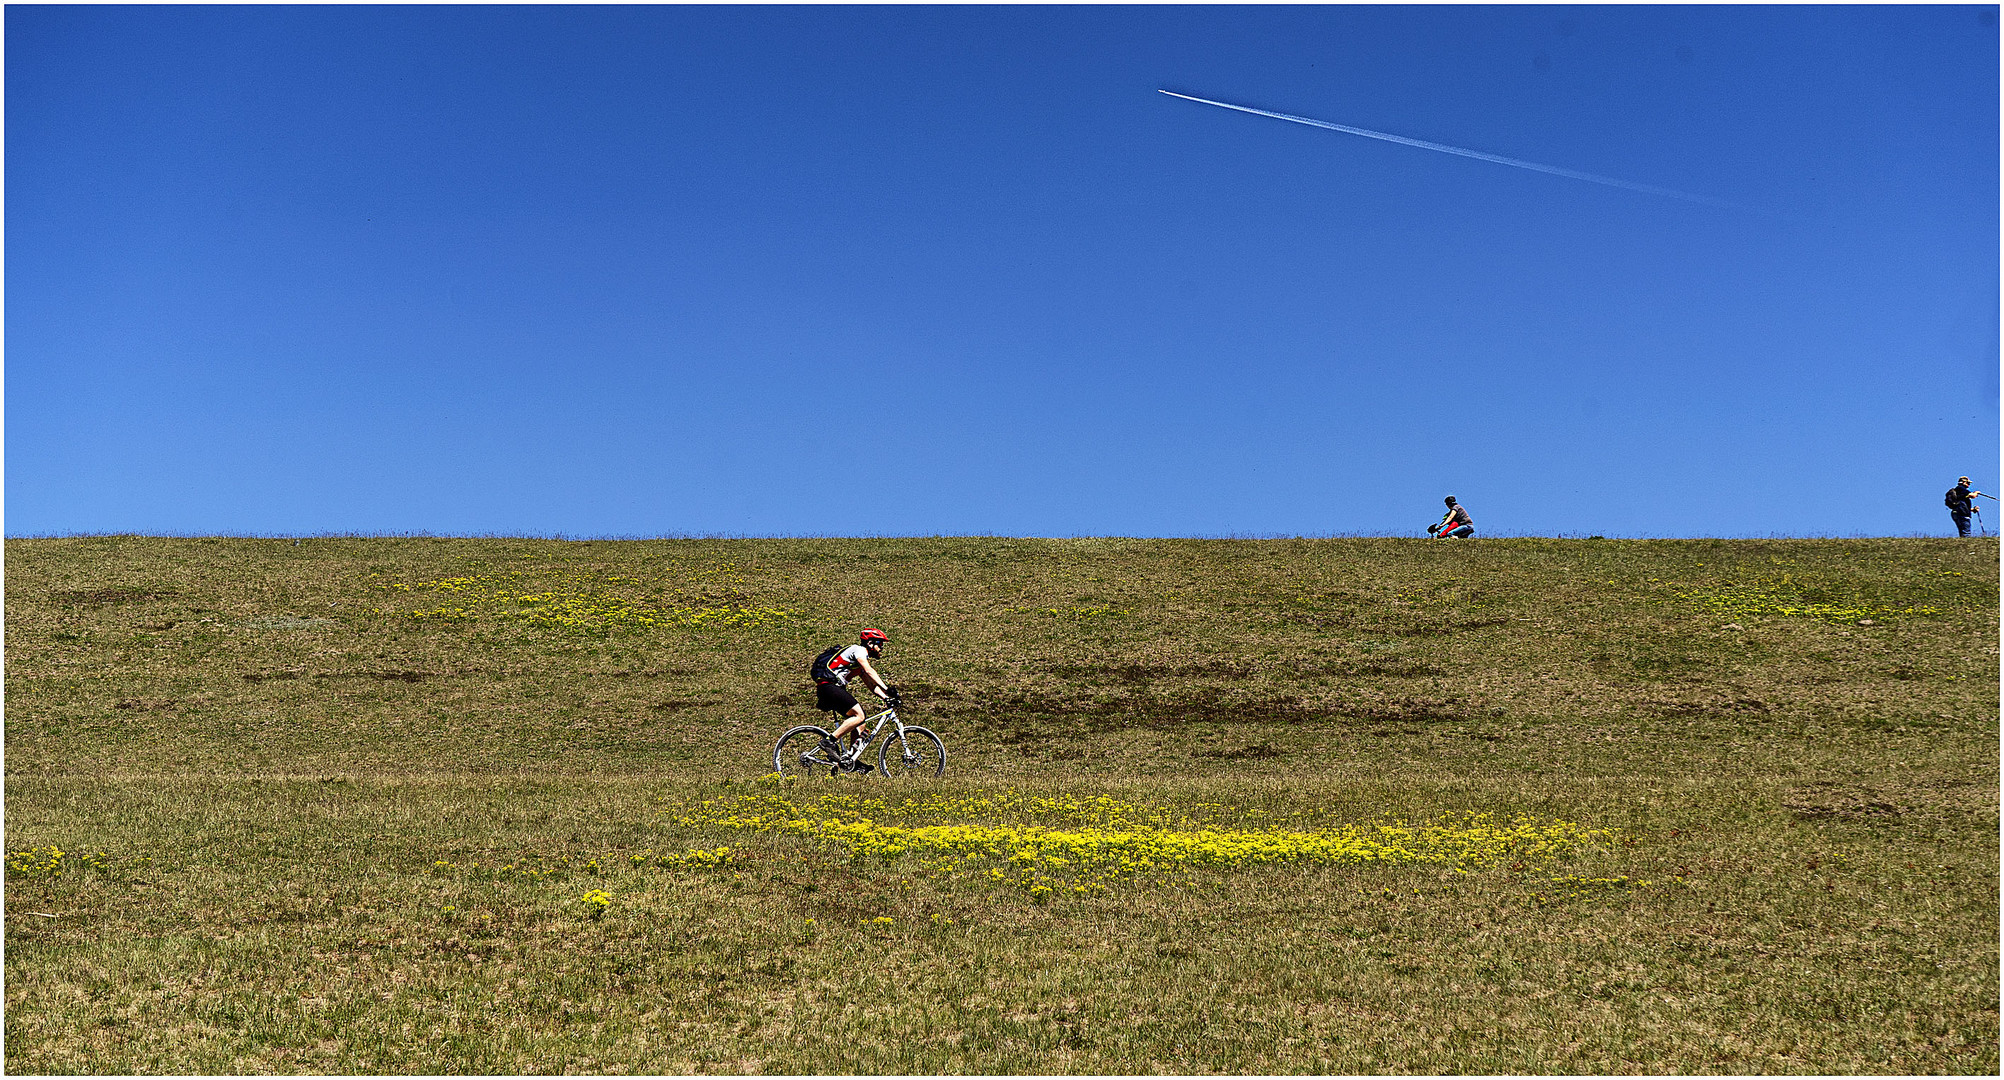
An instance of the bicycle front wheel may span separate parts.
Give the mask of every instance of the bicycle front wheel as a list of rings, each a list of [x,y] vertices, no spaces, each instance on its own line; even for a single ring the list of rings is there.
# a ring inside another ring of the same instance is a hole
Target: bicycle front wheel
[[[831,737],[829,732],[816,726],[801,726],[787,731],[776,743],[773,756],[773,771],[782,777],[804,777],[814,775],[817,770],[830,770],[837,764],[824,748],[824,741]]]
[[[879,771],[882,776],[895,778],[944,775],[944,747],[937,735],[923,727],[905,727],[901,733],[893,732],[885,736],[879,750]]]

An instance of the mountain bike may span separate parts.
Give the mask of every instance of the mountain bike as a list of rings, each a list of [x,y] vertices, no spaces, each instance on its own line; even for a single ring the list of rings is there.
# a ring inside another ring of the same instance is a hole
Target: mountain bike
[[[773,771],[783,777],[806,777],[826,768],[830,776],[856,771],[873,743],[877,750],[877,773],[894,778],[944,775],[944,745],[935,733],[923,727],[904,724],[897,714],[899,698],[894,687],[888,698],[888,708],[865,720],[855,751],[844,754],[834,742],[832,732],[817,725],[796,726],[781,736],[773,750]]]

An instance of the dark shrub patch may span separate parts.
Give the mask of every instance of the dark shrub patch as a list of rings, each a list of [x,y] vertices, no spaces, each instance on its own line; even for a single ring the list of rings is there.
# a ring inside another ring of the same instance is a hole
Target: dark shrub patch
[[[1448,675],[1446,670],[1429,663],[1407,658],[1390,658],[1338,662],[1313,666],[1300,666],[1295,669],[1303,677],[1323,676],[1339,678],[1371,678],[1375,677],[1406,678],[1434,677]]]
[[[410,683],[416,683],[427,679],[441,677],[448,673],[408,670],[394,671],[358,671],[317,673],[314,677],[318,679],[333,679],[364,678],[382,681],[398,681]],[[299,678],[299,673],[269,676],[271,678]]]
[[[1146,665],[1142,664],[1108,665],[1075,664],[1055,665],[1048,669],[1051,673],[1070,679],[1083,679],[1096,682],[1110,679],[1131,685],[1145,685],[1159,679],[1180,678],[1214,678],[1241,680],[1253,677],[1257,669],[1249,663],[1208,662],[1189,665]]]
[[[1286,756],[1286,751],[1279,750],[1265,743],[1227,749],[1201,749],[1192,752],[1192,757],[1243,760],[1266,759]]]
[[[1761,700],[1750,698],[1698,702],[1650,699],[1642,703],[1662,715],[1730,715],[1749,712],[1764,713],[1772,711],[1772,706]]]
[[[1877,799],[1836,804],[1791,803],[1785,804],[1801,820],[1827,819],[1869,820],[1876,818],[1896,818],[1906,814],[1906,809]]]

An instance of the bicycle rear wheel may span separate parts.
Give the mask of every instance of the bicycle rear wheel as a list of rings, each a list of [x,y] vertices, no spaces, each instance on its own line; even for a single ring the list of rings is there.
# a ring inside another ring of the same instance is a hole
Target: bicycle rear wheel
[[[893,732],[886,734],[879,749],[879,773],[885,777],[898,778],[944,775],[944,746],[936,734],[922,727],[908,726],[901,733]]]
[[[775,745],[773,757],[773,771],[783,777],[805,777],[814,775],[818,771],[832,769],[837,764],[823,748],[824,741],[832,737],[829,732],[816,726],[800,726],[792,729],[783,734]]]

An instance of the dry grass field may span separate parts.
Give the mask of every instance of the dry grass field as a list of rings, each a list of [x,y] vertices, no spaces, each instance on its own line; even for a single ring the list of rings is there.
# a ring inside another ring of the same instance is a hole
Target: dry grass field
[[[1028,1073],[1993,1073],[1998,1072],[1998,547],[1994,540],[855,540],[187,539],[91,537],[5,542],[6,1063],[9,1073],[527,1072]],[[807,661],[867,624],[892,634],[882,668],[948,749],[944,779],[768,778],[773,738],[814,718]]]

